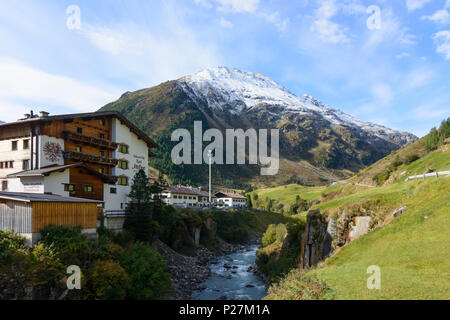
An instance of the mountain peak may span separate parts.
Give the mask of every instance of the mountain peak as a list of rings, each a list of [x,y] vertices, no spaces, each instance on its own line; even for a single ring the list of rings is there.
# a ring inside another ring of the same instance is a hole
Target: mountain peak
[[[393,130],[380,125],[359,120],[336,108],[330,106],[307,94],[300,97],[294,94],[265,75],[241,70],[236,68],[216,67],[217,68],[206,69],[192,75],[186,76],[177,80],[193,99],[206,102],[209,108],[225,111],[235,114],[239,114],[245,110],[257,110],[264,106],[269,106],[277,109],[276,113],[280,121],[290,113],[306,115],[319,115],[325,119],[331,127],[338,125],[357,128],[380,138],[390,140],[390,136],[400,137],[401,146],[418,138],[413,135]]]

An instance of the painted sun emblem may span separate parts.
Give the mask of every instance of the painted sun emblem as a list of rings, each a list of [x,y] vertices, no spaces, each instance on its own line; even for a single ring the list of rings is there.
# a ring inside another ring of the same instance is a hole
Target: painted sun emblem
[[[57,162],[60,158],[62,154],[62,149],[60,145],[60,144],[52,142],[46,142],[43,148],[43,150],[47,160],[51,162]]]

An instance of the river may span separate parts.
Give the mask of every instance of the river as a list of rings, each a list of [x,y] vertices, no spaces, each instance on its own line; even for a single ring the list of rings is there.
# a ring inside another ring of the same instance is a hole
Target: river
[[[217,258],[216,261],[212,262],[209,266],[211,270],[211,275],[202,285],[205,289],[201,291],[197,291],[192,294],[192,300],[216,300],[225,297],[229,300],[260,300],[266,296],[267,290],[265,283],[255,274],[247,271],[249,267],[255,263],[258,246],[254,245],[241,252],[234,253]],[[226,269],[225,265],[229,266]]]

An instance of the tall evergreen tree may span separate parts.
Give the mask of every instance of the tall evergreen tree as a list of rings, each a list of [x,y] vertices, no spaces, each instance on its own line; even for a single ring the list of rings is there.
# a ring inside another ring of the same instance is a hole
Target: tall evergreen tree
[[[134,177],[129,196],[130,200],[126,210],[126,216],[124,224],[124,229],[132,232],[134,235],[137,241],[149,242],[152,238],[152,195],[147,176],[143,170],[140,170]]]

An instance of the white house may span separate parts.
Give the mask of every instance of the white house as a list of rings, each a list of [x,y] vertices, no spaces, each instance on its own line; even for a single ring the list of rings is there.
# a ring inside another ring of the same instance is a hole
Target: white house
[[[161,193],[161,198],[164,203],[178,207],[185,207],[183,208],[192,207],[199,207],[199,191],[192,188],[180,186],[169,186],[164,189]]]
[[[152,155],[149,149],[157,147],[156,143],[126,118],[117,112],[102,112],[51,116],[45,112],[41,112],[39,116],[32,113],[15,122],[0,124],[0,192],[10,192],[52,194],[61,196],[95,200],[103,204],[105,214],[123,214],[134,175],[141,169],[148,173],[148,158]]]
[[[230,208],[240,209],[246,207],[246,202],[247,198],[244,196],[237,193],[229,192],[218,192],[214,194],[217,199],[216,202],[219,207]]]

